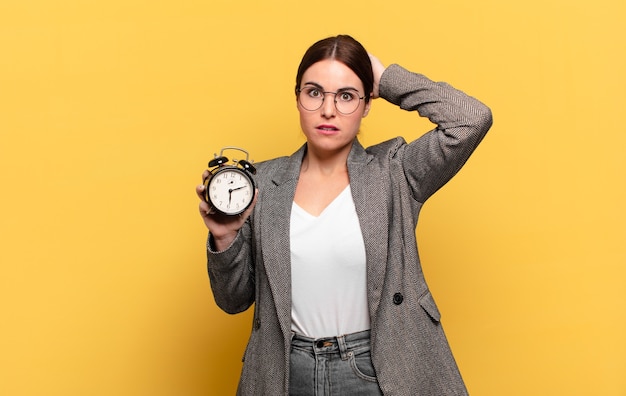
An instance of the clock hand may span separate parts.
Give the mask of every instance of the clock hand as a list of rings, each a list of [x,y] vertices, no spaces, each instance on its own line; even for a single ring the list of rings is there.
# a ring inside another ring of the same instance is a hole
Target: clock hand
[[[245,188],[247,186],[242,186],[232,189],[230,189],[228,190],[229,194],[229,206],[230,206],[232,199],[232,192]]]

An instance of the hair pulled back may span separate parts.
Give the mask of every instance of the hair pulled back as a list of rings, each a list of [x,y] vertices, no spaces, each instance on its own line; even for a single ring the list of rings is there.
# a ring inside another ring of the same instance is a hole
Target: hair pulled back
[[[306,70],[314,64],[320,61],[328,59],[336,60],[344,64],[354,72],[359,78],[364,86],[365,94],[365,102],[368,103],[371,98],[374,80],[371,61],[367,52],[361,44],[349,35],[337,35],[339,36],[325,38],[313,44],[305,53],[298,68],[296,79],[296,91],[300,88],[302,77]]]

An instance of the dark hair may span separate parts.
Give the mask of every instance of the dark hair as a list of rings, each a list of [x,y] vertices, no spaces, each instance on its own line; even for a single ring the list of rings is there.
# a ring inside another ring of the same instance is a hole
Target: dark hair
[[[296,93],[300,86],[303,75],[308,68],[317,62],[328,59],[336,60],[344,64],[354,72],[362,82],[365,90],[365,103],[369,102],[373,88],[373,74],[371,61],[367,52],[361,44],[349,35],[339,35],[335,37],[329,37],[321,40],[312,45],[305,53],[298,68],[296,79]]]

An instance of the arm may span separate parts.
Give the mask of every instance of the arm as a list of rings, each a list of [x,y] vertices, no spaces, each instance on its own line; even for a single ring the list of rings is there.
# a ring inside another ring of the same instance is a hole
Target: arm
[[[253,254],[251,243],[251,229],[249,221],[245,222],[228,248],[219,251],[215,251],[214,238],[210,231],[207,242],[207,267],[212,291],[217,305],[226,312],[232,314],[245,311],[254,301],[255,295],[255,270]]]
[[[492,116],[489,108],[477,100],[443,82],[435,82],[420,74],[410,72],[397,65],[392,65],[378,74],[379,93],[381,97],[407,111],[416,111],[438,126],[435,129],[409,144],[397,153],[402,161],[407,179],[412,187],[415,199],[422,203],[455,175],[465,163],[492,125]],[[374,67],[376,80],[376,67]]]
[[[203,198],[204,186],[200,185],[195,189],[200,199],[199,212],[209,230],[207,245],[207,264],[210,282],[216,303],[224,311],[230,313],[237,313],[246,310],[253,302],[255,297],[253,254],[251,244],[251,235],[250,216],[256,203],[257,194],[252,205],[241,216],[224,216],[214,212]],[[208,171],[204,171],[203,180],[207,175]]]

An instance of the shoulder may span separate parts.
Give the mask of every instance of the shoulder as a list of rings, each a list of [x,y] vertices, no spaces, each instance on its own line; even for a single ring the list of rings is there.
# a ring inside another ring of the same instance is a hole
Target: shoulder
[[[365,152],[371,156],[375,158],[385,158],[389,159],[395,157],[402,149],[407,143],[403,137],[396,137],[385,141],[365,148]]]
[[[263,182],[266,181],[272,181],[277,183],[297,177],[304,152],[305,152],[305,146],[303,146],[290,156],[283,156],[272,159],[259,162],[253,165],[256,167],[256,178]]]
[[[289,156],[284,156],[262,161],[254,164],[256,171],[255,178],[262,184],[265,182],[273,180],[280,174],[284,172],[289,166],[288,164],[289,160]]]
[[[258,162],[254,164],[257,170],[261,170],[266,173],[280,169],[288,162],[290,156],[283,156],[275,158]]]
[[[401,157],[401,153],[407,144],[404,138],[400,137],[398,137],[364,148],[358,140],[356,140],[348,158],[348,164],[349,168],[352,168],[364,165],[385,168],[396,158]]]

